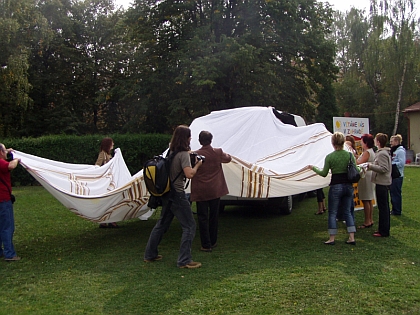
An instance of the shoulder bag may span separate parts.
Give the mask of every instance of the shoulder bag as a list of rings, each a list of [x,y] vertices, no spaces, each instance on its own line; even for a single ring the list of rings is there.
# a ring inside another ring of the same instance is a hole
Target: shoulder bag
[[[349,152],[350,157],[349,162],[347,168],[347,176],[348,180],[352,183],[357,183],[360,179],[361,177],[359,172],[357,169],[357,168],[352,159],[352,153]]]

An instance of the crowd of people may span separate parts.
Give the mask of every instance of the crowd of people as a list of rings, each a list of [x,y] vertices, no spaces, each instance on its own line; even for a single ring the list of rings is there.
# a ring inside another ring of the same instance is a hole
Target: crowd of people
[[[322,170],[310,164],[307,168],[324,177],[331,173],[331,178],[328,199],[328,225],[329,239],[323,243],[329,245],[335,245],[335,237],[337,233],[337,222],[343,220],[346,224],[349,237],[346,243],[352,245],[356,244],[354,236],[356,230],[354,216],[353,184],[347,177],[349,158],[356,162],[358,170],[362,175],[358,185],[358,198],[362,201],[364,212],[364,222],[357,229],[371,228],[374,224],[373,219],[373,208],[375,195],[378,209],[378,228],[372,235],[376,237],[388,237],[390,233],[390,215],[401,215],[402,209],[402,187],[406,157],[406,153],[402,143],[401,135],[392,136],[390,140],[391,148],[386,147],[388,136],[380,132],[374,137],[369,134],[364,134],[361,138],[362,153],[358,156],[353,136],[344,136],[341,132],[335,132],[331,139],[334,151],[326,156]],[[318,203],[318,215],[326,211],[321,209],[322,189],[317,191]],[[398,169],[397,176],[391,176],[393,166]],[[389,196],[391,196],[391,212],[389,206]],[[375,153],[374,149],[375,145],[377,149]]]
[[[332,173],[328,195],[328,230],[329,238],[323,244],[335,245],[338,228],[338,221],[344,220],[347,228],[348,238],[345,243],[351,245],[356,245],[355,235],[356,229],[354,214],[353,185],[347,176],[347,169],[350,159],[355,164],[358,171],[363,175],[358,184],[358,192],[364,208],[364,222],[357,229],[365,229],[373,226],[373,204],[376,196],[378,211],[378,229],[372,235],[376,237],[388,237],[390,233],[390,215],[402,215],[402,188],[406,155],[401,135],[392,136],[390,140],[391,148],[387,147],[388,138],[387,134],[379,133],[374,137],[368,133],[361,137],[362,154],[357,155],[354,138],[345,137],[341,132],[336,132],[330,137],[334,151],[326,156],[322,169],[310,164],[306,168],[324,177]],[[191,202],[196,202],[198,224],[201,243],[200,251],[211,252],[217,246],[218,234],[219,205],[221,197],[229,193],[227,184],[223,172],[222,164],[231,162],[231,156],[221,149],[212,147],[213,135],[207,131],[200,132],[199,141],[202,147],[195,151],[195,161],[191,162],[191,131],[188,126],[180,125],[175,129],[171,139],[169,151],[173,156],[170,171],[170,178],[173,189],[162,197],[162,208],[160,216],[149,237],[144,254],[144,262],[153,262],[163,259],[157,248],[175,216],[183,229],[177,263],[178,268],[192,269],[201,267],[201,263],[192,260],[192,245],[196,229],[196,225],[191,206]],[[13,244],[14,224],[12,191],[10,173],[20,163],[19,159],[8,159],[8,155],[14,149],[7,149],[0,143],[0,257],[7,261],[16,261],[20,260],[15,251]],[[114,145],[112,138],[104,138],[101,143],[96,165],[101,166],[109,162],[112,158],[111,151]],[[315,214],[322,214],[327,211],[323,189],[317,189],[318,210]],[[189,199],[185,192],[185,179],[191,179],[191,194]],[[119,227],[116,223],[101,223],[100,227]],[[393,166],[398,169],[398,176],[390,176]],[[389,194],[391,198],[391,211],[389,205]]]

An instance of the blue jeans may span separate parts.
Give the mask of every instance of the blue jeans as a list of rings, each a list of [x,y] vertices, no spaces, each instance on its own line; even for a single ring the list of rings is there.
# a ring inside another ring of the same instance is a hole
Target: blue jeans
[[[390,186],[390,192],[392,208],[392,212],[397,215],[401,215],[402,209],[402,193],[403,177],[399,177],[392,180],[392,184]]]
[[[5,258],[12,258],[16,256],[16,254],[12,240],[13,240],[13,236],[15,228],[14,223],[13,205],[11,201],[6,201],[4,202],[0,202],[0,256],[3,254]]]
[[[330,186],[328,197],[328,231],[330,235],[337,235],[337,215],[339,207],[341,207],[343,214],[343,218],[346,222],[347,229],[347,233],[356,232],[356,230],[353,217],[351,213],[353,200],[353,188],[352,184],[336,184]]]
[[[190,204],[184,192],[174,192],[171,197],[167,196],[162,197],[162,209],[160,218],[153,229],[151,233],[145,250],[144,259],[149,260],[158,257],[158,246],[160,243],[164,234],[168,229],[174,217],[176,217],[180,223],[182,228],[182,234],[180,248],[177,263],[178,267],[188,264],[192,261],[191,249],[193,240],[195,236],[196,224],[192,213]],[[172,203],[169,209],[168,206],[169,199],[172,199]]]

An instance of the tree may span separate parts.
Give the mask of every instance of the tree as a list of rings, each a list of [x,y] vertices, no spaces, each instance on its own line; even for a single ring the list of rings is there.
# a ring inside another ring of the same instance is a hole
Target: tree
[[[317,93],[335,77],[336,69],[334,65],[334,45],[326,38],[331,22],[331,9],[316,1],[238,1],[163,1],[156,4],[139,0],[127,14],[132,40],[137,41],[136,66],[136,89],[148,132],[164,126],[190,122],[193,118],[215,110],[260,104],[267,106],[275,106],[282,110],[289,111],[309,117],[313,116],[317,103]]]

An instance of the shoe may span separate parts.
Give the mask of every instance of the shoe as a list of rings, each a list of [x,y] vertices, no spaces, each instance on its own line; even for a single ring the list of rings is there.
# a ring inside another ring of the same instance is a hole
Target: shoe
[[[217,243],[211,246],[212,249],[217,247],[219,245]]]
[[[347,241],[344,243],[351,245],[356,245],[356,241]]]
[[[316,212],[315,215],[321,215],[325,212],[321,211],[323,212]]]
[[[201,246],[200,251],[207,252],[212,252],[212,248],[206,248],[202,247]]]
[[[108,228],[108,225],[105,223],[101,223],[99,226],[99,228]]]
[[[361,226],[358,226],[358,229],[362,229],[369,228],[373,226],[373,223],[369,225],[362,224]]]
[[[382,235],[378,232],[376,232],[372,235],[375,237],[382,237]]]
[[[393,211],[392,212],[391,210],[390,215],[399,216],[402,214],[398,213],[397,213]]]
[[[120,227],[116,224],[118,223],[113,222],[112,223],[108,223],[108,227],[111,228],[118,228]]]
[[[326,245],[335,245],[335,241],[330,242],[328,241],[323,243]]]
[[[6,258],[3,260],[8,261],[17,261],[21,260],[21,257],[17,256],[15,256],[11,258]]]
[[[158,255],[154,258],[150,259],[144,259],[144,262],[151,262],[158,261],[162,260],[163,256],[162,255]]]
[[[203,265],[199,262],[195,262],[191,261],[191,262],[185,265],[181,266],[178,267],[182,269],[186,268],[189,269],[193,269],[201,267]]]

